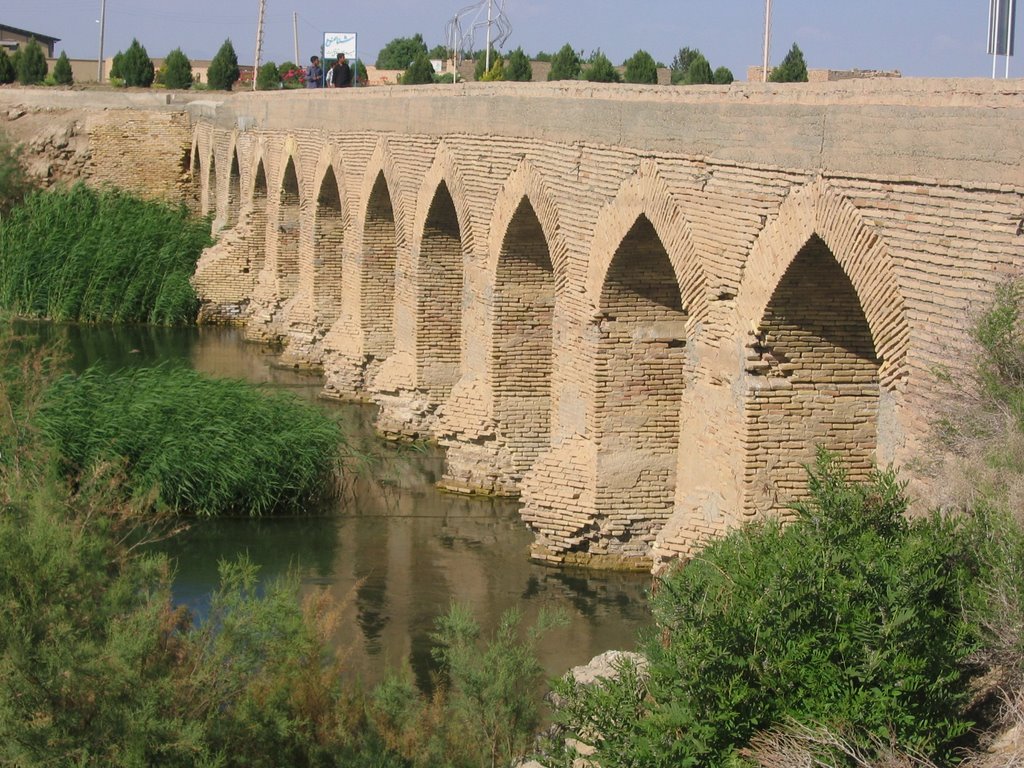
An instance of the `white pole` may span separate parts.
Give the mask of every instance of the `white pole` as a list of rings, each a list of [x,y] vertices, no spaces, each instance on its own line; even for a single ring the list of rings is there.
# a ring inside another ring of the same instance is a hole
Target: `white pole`
[[[766,0],[765,23],[763,50],[763,58],[762,79],[763,83],[768,81],[768,72],[770,49],[771,8],[771,0]]]
[[[485,66],[485,73],[490,71],[491,32],[492,16],[492,0],[488,0],[487,9],[487,26],[486,43]]]
[[[105,17],[105,0],[101,0],[100,7],[100,30],[99,43],[98,62],[97,79],[99,83],[103,83],[104,67],[103,53],[104,45]]]
[[[993,53],[992,70],[992,79],[996,79],[996,72],[999,42],[999,38],[1001,11],[1001,0],[995,0],[995,18],[991,28],[993,37],[992,46]]]
[[[1013,0],[1007,0],[1010,4],[1008,10],[1008,18],[1006,39],[1005,64],[1005,78],[1009,79],[1009,73],[1011,53],[1011,42],[1013,38],[1014,12],[1014,4]]]
[[[260,0],[257,30],[257,36],[254,63],[254,67],[252,83],[252,90],[256,90],[258,74],[260,65],[263,34],[263,29],[265,5],[266,0]]]
[[[298,28],[297,24],[298,22],[298,16],[297,12],[293,12],[293,26],[294,48],[294,61],[297,66],[301,66],[301,62],[299,58]]]

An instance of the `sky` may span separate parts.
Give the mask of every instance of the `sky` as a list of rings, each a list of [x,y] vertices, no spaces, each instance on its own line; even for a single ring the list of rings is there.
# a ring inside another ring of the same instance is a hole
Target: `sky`
[[[899,70],[906,77],[991,77],[993,61],[986,51],[989,0],[772,0],[771,64],[778,64],[794,42],[799,45],[810,68]],[[587,55],[598,48],[619,64],[641,48],[668,65],[681,47],[698,48],[714,67],[727,66],[738,80],[745,80],[748,66],[762,64],[765,2],[757,0],[504,0],[504,10],[512,31],[504,50],[521,47],[529,54],[555,51],[567,42]],[[299,57],[303,63],[318,51],[324,32],[357,33],[358,55],[372,65],[382,47],[392,39],[421,33],[429,47],[444,43],[448,23],[460,10],[475,5],[471,0],[356,0],[349,2],[267,0],[262,61],[282,62],[295,59],[294,28],[298,31]],[[241,64],[254,61],[260,0],[105,0],[104,56],[109,57],[138,38],[152,57],[162,57],[178,46],[194,60],[211,58],[226,38],[231,38]],[[101,0],[3,0],[0,4],[0,23],[59,38],[56,49],[73,58],[96,59],[99,49]],[[1010,59],[1010,77],[1024,77],[1024,63],[1019,55]],[[1023,43],[1024,25],[1018,17],[1015,24],[1018,44]],[[1005,75],[1005,58],[997,61],[998,77]],[[479,30],[475,47],[484,48],[484,31]],[[1018,16],[1024,15],[1024,3],[1018,3]],[[472,27],[472,12],[463,26]]]

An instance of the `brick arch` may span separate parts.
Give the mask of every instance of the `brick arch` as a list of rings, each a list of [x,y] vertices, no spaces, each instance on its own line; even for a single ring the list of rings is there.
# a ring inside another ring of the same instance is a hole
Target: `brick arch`
[[[359,198],[366,202],[353,223],[353,246],[360,255],[359,284],[361,322],[364,356],[381,362],[395,350],[395,279],[397,268],[397,254],[405,242],[405,230],[398,169],[386,141],[382,139],[378,143],[363,178]]]
[[[254,277],[261,272],[266,262],[266,234],[268,218],[268,199],[270,192],[270,185],[262,146],[254,147],[250,174],[247,183],[247,204],[243,206],[240,213],[239,224],[243,226],[243,247],[249,255],[249,264],[247,268]]]
[[[548,247],[557,285],[560,290],[564,288],[568,278],[568,248],[560,225],[558,208],[555,196],[550,192],[541,175],[529,162],[524,160],[516,168],[503,185],[495,200],[491,215],[488,249],[488,273],[494,281],[502,248],[505,242],[509,225],[518,211],[523,198],[527,199],[536,215]]]
[[[242,170],[245,166],[242,161],[237,139],[237,131],[232,131],[228,141],[228,156],[229,160],[225,199],[224,222],[225,227],[229,228],[234,226],[238,223],[242,206]]]
[[[199,213],[205,215],[206,211],[203,205],[205,188],[207,183],[206,172],[208,168],[208,162],[204,162],[199,133],[193,133],[193,139],[187,154],[183,159],[183,171],[187,181],[187,187],[185,197],[187,207],[194,213]]]
[[[902,376],[907,339],[905,311],[888,251],[852,205],[819,182],[794,192],[755,246],[741,284],[737,305],[737,331],[750,331],[745,352],[746,390],[743,405],[743,509],[745,513],[782,512],[807,493],[805,465],[812,462],[818,445],[840,454],[853,479],[866,479],[875,462],[883,390],[895,390]]]
[[[302,168],[297,146],[293,137],[288,137],[279,156],[279,166],[280,170],[277,182],[278,198],[276,227],[273,233],[275,273],[278,287],[278,297],[282,300],[288,299],[295,294],[299,277],[299,243],[303,198]]]
[[[694,326],[705,319],[708,311],[707,288],[705,272],[696,248],[690,226],[663,179],[654,171],[643,168],[623,184],[615,198],[605,208],[599,217],[593,240],[587,280],[587,293],[592,307],[599,306],[609,270],[623,241],[642,216],[649,221],[665,249],[674,272],[691,333]]]
[[[449,396],[459,374],[462,348],[463,295],[466,258],[472,251],[473,235],[464,186],[450,153],[442,145],[422,182],[414,225],[413,253],[415,258],[416,380],[435,402],[441,402]]]
[[[822,240],[849,279],[860,301],[880,363],[879,378],[884,389],[895,389],[898,382],[907,375],[905,364],[909,340],[909,324],[892,257],[884,241],[867,223],[853,204],[820,181],[795,191],[781,206],[777,217],[767,225],[755,244],[746,263],[737,298],[735,330],[738,334],[757,329],[775,290],[794,259],[814,235]]]
[[[311,277],[317,321],[328,327],[341,316],[343,265],[345,242],[350,224],[350,210],[346,202],[346,190],[341,158],[328,149],[321,152],[314,174],[315,185],[312,191],[313,215],[313,273]]]

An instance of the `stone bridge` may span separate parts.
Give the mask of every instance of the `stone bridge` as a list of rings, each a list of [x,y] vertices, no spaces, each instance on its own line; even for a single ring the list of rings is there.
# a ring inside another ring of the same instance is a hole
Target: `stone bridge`
[[[203,255],[196,277],[207,319],[244,322],[251,338],[281,341],[290,364],[322,368],[330,396],[372,399],[380,405],[379,429],[387,435],[433,437],[448,451],[445,485],[456,491],[521,495],[523,518],[536,533],[535,557],[553,561],[635,566],[691,554],[704,538],[758,515],[783,512],[806,491],[804,467],[820,444],[843,455],[856,478],[878,464],[904,464],[925,450],[933,414],[949,396],[934,371],[960,369],[971,357],[970,322],[998,284],[1024,267],[1024,82],[885,80],[821,84],[678,88],[579,84],[479,84],[240,95],[189,105],[193,137],[188,163],[195,205],[213,216],[218,243]]]

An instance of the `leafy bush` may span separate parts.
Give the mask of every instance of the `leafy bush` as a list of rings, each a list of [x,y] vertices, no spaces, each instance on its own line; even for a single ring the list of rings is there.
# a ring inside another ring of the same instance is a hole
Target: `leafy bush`
[[[146,50],[134,37],[131,44],[123,54],[119,68],[119,76],[123,77],[126,86],[147,88],[152,85],[155,75],[153,63]]]
[[[0,48],[0,85],[13,83],[17,76],[16,69],[12,60],[8,55],[5,48]]]
[[[426,84],[433,83],[434,79],[434,68],[424,52],[417,55],[413,62],[403,74],[399,83],[405,85]]]
[[[732,71],[728,68],[723,66],[715,69],[713,75],[713,83],[720,85],[728,85],[735,81]]]
[[[621,76],[608,57],[598,49],[591,57],[587,67],[583,70],[582,79],[593,82],[616,83],[622,80]]]
[[[164,62],[163,73],[163,81],[166,87],[174,89],[189,89],[193,84],[193,76],[192,65],[190,61],[179,47],[169,52]]]
[[[124,80],[123,70],[124,58],[124,52],[118,51],[112,58],[111,68],[109,73],[109,77],[112,81],[116,79],[122,81]]]
[[[80,375],[65,377],[55,384],[40,415],[40,428],[59,452],[65,472],[74,477],[106,462],[124,465],[128,492],[143,497],[155,489],[159,501],[172,509],[207,516],[238,514],[257,516],[279,511],[294,512],[331,494],[339,467],[342,435],[338,424],[318,409],[287,394],[262,391],[244,382],[206,379],[191,370],[164,366],[108,373],[94,369]]]
[[[199,302],[189,281],[201,251],[211,243],[207,221],[191,217],[185,208],[140,199],[119,191],[99,192],[79,184],[69,189],[35,192],[0,223],[0,305],[18,314],[62,320],[137,322],[176,324],[193,322]]]
[[[236,53],[230,39],[226,39],[211,61],[207,74],[208,87],[215,90],[231,90],[234,83],[239,80],[240,72]]]
[[[73,74],[69,59],[63,50],[55,64],[53,74],[56,83],[62,85],[71,85],[73,82]]]
[[[504,67],[504,79],[508,81],[515,81],[528,82],[532,80],[533,75],[531,62],[521,47],[518,47],[510,53]]]
[[[17,56],[17,71],[18,81],[23,85],[30,85],[42,82],[47,75],[48,67],[40,44],[32,37],[27,44],[19,49]]]
[[[407,70],[420,55],[427,57],[428,50],[421,33],[417,33],[411,37],[405,38],[396,38],[390,41],[382,48],[377,57],[375,66],[379,69]]]
[[[808,78],[807,66],[801,49],[794,43],[782,62],[769,73],[769,81],[778,83],[791,82],[807,82]]]
[[[976,522],[930,517],[909,522],[904,516],[906,499],[892,471],[878,472],[868,484],[850,484],[836,458],[822,452],[810,476],[811,500],[796,508],[797,520],[786,527],[774,522],[746,526],[709,545],[697,558],[662,579],[651,602],[663,635],[645,643],[650,666],[646,680],[631,669],[618,681],[586,689],[567,681],[560,686],[570,705],[561,716],[577,737],[598,747],[594,760],[604,768],[649,765],[729,766],[754,735],[785,723],[833,726],[868,753],[879,743],[896,744],[920,755],[947,759],[973,724],[964,711],[975,671],[969,661],[982,636],[976,623],[965,619],[963,607],[979,605],[978,582],[985,569],[973,541]]]
[[[492,67],[479,78],[481,81],[488,82],[505,81],[504,68],[504,61],[499,54],[492,59]]]
[[[487,75],[493,70],[496,63],[501,57],[499,53],[492,47],[490,51],[489,59],[486,51],[480,51],[475,54],[474,71],[474,81],[484,81]],[[490,65],[490,70],[486,69],[489,60]]]
[[[257,78],[256,86],[258,90],[276,90],[280,88],[281,84],[280,73],[277,66],[274,62],[267,62],[260,66]]]
[[[643,50],[638,50],[633,56],[626,60],[624,77],[625,83],[658,84],[657,63],[650,54]]]
[[[579,56],[568,42],[551,58],[551,67],[548,74],[548,81],[567,80],[578,79],[580,75],[582,64]]]

